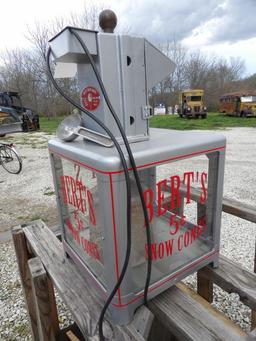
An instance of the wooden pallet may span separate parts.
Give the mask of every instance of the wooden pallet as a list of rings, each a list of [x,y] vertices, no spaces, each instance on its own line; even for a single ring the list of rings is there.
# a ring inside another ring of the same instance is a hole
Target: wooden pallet
[[[133,322],[125,327],[114,326],[106,319],[104,325],[104,333],[108,340],[139,340],[163,341],[184,340],[199,341],[226,340],[230,341],[243,340],[256,340],[256,329],[248,335],[221,313],[212,307],[210,303],[213,296],[213,282],[229,293],[237,293],[243,303],[252,309],[252,327],[255,328],[256,294],[256,274],[248,271],[221,255],[219,267],[215,269],[208,266],[198,272],[198,294],[181,283],[167,290],[149,302],[149,307],[142,306],[136,313]],[[64,332],[60,331],[53,287],[55,287],[71,312],[81,332],[86,340],[98,340],[97,331],[97,322],[102,307],[102,303],[77,270],[71,259],[65,258],[61,242],[56,236],[43,222],[39,220],[26,225],[14,228],[12,232],[20,274],[28,311],[33,339],[37,341],[70,340],[76,341],[81,339],[70,330]],[[256,223],[256,213],[254,208],[229,201],[224,199],[223,206],[224,211]],[[198,201],[197,191],[193,189],[192,194],[193,200]],[[199,210],[203,209],[199,205]]]

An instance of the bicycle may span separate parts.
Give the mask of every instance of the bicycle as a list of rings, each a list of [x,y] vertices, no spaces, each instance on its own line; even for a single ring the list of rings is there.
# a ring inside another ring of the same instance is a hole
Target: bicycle
[[[0,163],[6,171],[12,174],[18,174],[21,172],[22,168],[22,160],[18,153],[17,152],[14,147],[14,144],[10,143],[4,143],[0,142]]]

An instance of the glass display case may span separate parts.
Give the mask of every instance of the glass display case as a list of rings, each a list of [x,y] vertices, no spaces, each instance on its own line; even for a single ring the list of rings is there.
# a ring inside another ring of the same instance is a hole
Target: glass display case
[[[122,284],[112,302],[110,311],[113,321],[122,324],[129,322],[136,307],[142,303],[147,270],[147,258],[151,249],[152,271],[149,292],[149,298],[153,297],[193,272],[210,263],[217,267],[218,262],[219,242],[221,218],[225,146],[225,138],[219,135],[201,133],[166,131],[152,129],[151,140],[132,144],[133,152],[143,189],[144,197],[150,222],[151,245],[147,245],[144,217],[138,192],[132,170],[129,168],[132,192],[131,206],[132,234],[132,250],[128,268]],[[62,226],[64,250],[70,256],[103,298],[108,296],[119,277],[125,256],[127,235],[126,198],[126,183],[119,156],[114,148],[104,148],[92,143],[79,140],[69,143],[52,140],[49,145],[56,191]],[[194,187],[199,195],[198,205],[193,199]]]

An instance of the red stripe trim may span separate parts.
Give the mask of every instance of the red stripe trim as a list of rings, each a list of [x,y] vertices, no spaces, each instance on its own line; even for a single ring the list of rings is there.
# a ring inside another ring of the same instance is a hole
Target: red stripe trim
[[[206,153],[208,153],[223,149],[225,149],[225,146],[215,148],[206,150],[204,150],[188,154],[181,155],[158,161],[146,164],[137,167],[135,168],[139,169],[150,166],[168,162],[169,161],[177,160],[179,159]],[[105,174],[119,174],[124,172],[124,170],[112,171],[105,171],[97,169],[88,165],[84,163],[73,159],[61,153],[55,151],[49,148],[49,151],[54,154],[58,155],[64,158],[65,159],[72,161],[89,169],[91,169],[97,172]],[[132,167],[127,170],[132,171]]]
[[[191,156],[193,156],[197,155],[211,152],[223,149],[225,149],[225,146],[222,146],[220,147],[207,150],[200,151],[188,154],[186,154],[170,158],[154,162],[141,165],[135,168],[138,169],[146,167],[163,163],[167,163],[166,162],[175,160]],[[116,171],[110,172],[113,174],[118,174],[123,172],[123,170],[118,170],[120,171]],[[127,169],[130,171],[133,169],[131,168]]]
[[[218,251],[214,251],[199,260],[195,261],[184,268],[178,272],[159,283],[156,284],[151,287],[150,286],[149,292],[151,292],[168,282],[179,275],[193,267],[198,264],[202,262],[208,258],[214,255],[219,253],[219,249]],[[122,304],[120,305],[112,303],[112,305],[119,308],[123,308],[138,300],[144,296],[144,293],[141,294],[125,304]]]
[[[81,165],[87,168],[103,174],[108,174],[110,179],[111,204],[112,208],[112,213],[113,231],[114,237],[115,257],[115,261],[117,280],[119,279],[118,256],[118,252],[116,234],[115,214],[114,205],[114,200],[112,178],[112,174],[119,174],[123,172],[123,170],[108,172],[99,170],[84,163],[70,158],[63,154],[55,151],[49,148],[49,151],[54,154],[58,155],[77,164]],[[174,157],[159,161],[146,164],[136,167],[138,169],[171,161],[176,160],[187,157],[211,152],[223,149],[225,149],[225,146],[215,148],[206,150],[204,150],[188,154],[186,154]],[[180,274],[213,255],[219,253],[219,251],[215,251],[209,254],[203,258],[190,264],[188,267],[186,267],[174,275],[155,285],[149,288],[149,292],[150,292],[161,286]],[[121,304],[121,298],[120,287],[118,290],[118,304],[111,303],[113,306],[121,308],[125,307],[143,297],[143,293],[132,300],[125,304]],[[127,170],[132,170],[132,167]]]
[[[73,162],[77,164],[85,167],[94,171],[105,174],[110,174],[113,172],[105,172],[92,167],[87,165],[87,164],[84,163],[73,159],[61,153],[55,151],[49,148],[49,152],[50,152],[59,156],[65,159]]]
[[[112,176],[111,174],[109,175],[110,185],[111,201],[112,215],[113,231],[115,254],[115,260],[116,274],[116,278],[118,282],[119,276],[118,253],[117,241],[116,232],[115,213],[114,202],[113,185],[112,180]],[[121,297],[120,286],[118,289],[118,305],[121,306]]]

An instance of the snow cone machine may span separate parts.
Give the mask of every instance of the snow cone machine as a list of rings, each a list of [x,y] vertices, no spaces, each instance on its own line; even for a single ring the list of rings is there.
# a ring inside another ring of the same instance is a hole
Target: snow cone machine
[[[87,57],[78,41],[71,33],[71,29],[67,27],[49,41],[57,67],[57,77],[65,77],[75,72],[77,76],[80,93],[80,103],[106,124],[122,146],[128,166],[132,187],[131,212],[132,228],[132,248],[128,267],[123,281],[111,303],[109,310],[110,317],[115,323],[125,324],[132,320],[135,309],[143,303],[143,290],[145,285],[149,247],[151,251],[152,269],[148,298],[152,298],[187,276],[208,264],[218,266],[222,204],[225,147],[226,143],[224,136],[210,133],[156,129],[149,129],[149,120],[151,109],[148,103],[148,94],[150,89],[170,74],[174,69],[174,63],[144,38],[109,33],[110,29],[103,27],[106,32],[99,32],[73,28],[87,47],[101,76],[111,102],[123,126],[131,147],[143,189],[145,203],[150,222],[151,245],[147,245],[145,222],[138,192],[127,154],[121,139],[120,134],[105,102],[100,88]],[[97,138],[107,134],[89,118],[82,113],[81,127],[88,129],[84,137],[80,136],[72,142],[66,142],[57,138],[49,141],[49,149],[62,228],[64,249],[102,299],[106,299],[118,280],[124,260],[127,240],[126,193],[126,182],[119,155],[115,147],[105,146],[97,142]],[[198,205],[192,200],[191,191],[192,185],[197,188],[200,200]]]

